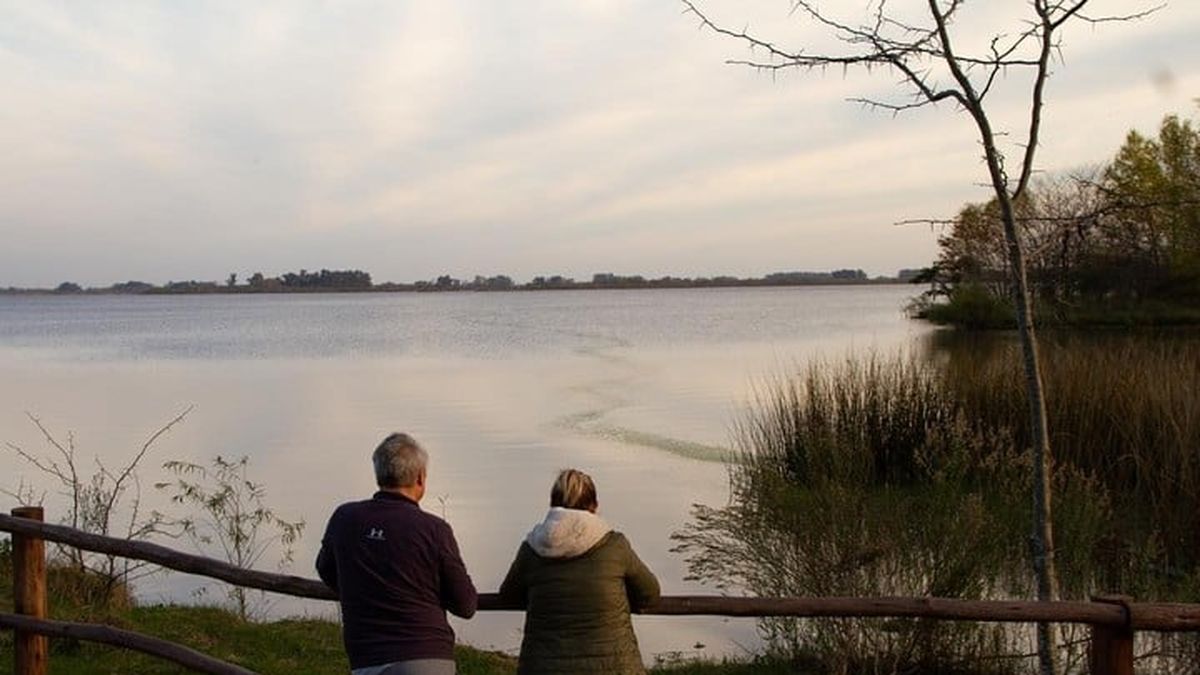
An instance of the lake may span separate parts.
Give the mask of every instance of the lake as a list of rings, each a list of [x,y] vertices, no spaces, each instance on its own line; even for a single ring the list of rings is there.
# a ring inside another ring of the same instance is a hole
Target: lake
[[[524,534],[545,512],[552,480],[560,468],[577,467],[594,475],[603,517],[627,536],[670,594],[715,592],[685,579],[686,563],[671,551],[670,534],[686,523],[692,503],[723,505],[727,497],[726,471],[719,459],[731,444],[730,427],[753,401],[756,387],[814,357],[838,358],[851,351],[903,349],[931,329],[905,318],[901,308],[919,290],[912,286],[806,287],[481,293],[162,296],[0,296],[0,440],[42,454],[49,450],[27,412],[64,440],[70,434],[85,465],[96,455],[111,467],[130,459],[154,431],[190,405],[193,412],[154,445],[140,473],[145,508],[173,508],[151,485],[167,477],[160,464],[177,459],[206,464],[213,456],[249,457],[252,477],[266,485],[268,503],[283,517],[308,523],[290,571],[313,578],[312,564],[326,519],[335,505],[372,494],[371,450],[391,430],[408,431],[426,446],[431,457],[428,493],[422,506],[452,523],[472,577],[481,591],[495,591]],[[643,654],[738,655],[759,645],[753,621],[698,617],[634,617]],[[454,624],[461,642],[512,651],[520,644],[521,614],[488,612]],[[11,453],[1,453],[0,486],[12,491],[23,478],[46,492],[47,519],[58,520],[66,507],[52,485]],[[141,581],[136,590],[144,602],[189,601],[205,581],[173,573]],[[332,604],[284,598],[264,607],[268,615],[334,615]],[[203,601],[220,600],[222,590],[213,585]]]

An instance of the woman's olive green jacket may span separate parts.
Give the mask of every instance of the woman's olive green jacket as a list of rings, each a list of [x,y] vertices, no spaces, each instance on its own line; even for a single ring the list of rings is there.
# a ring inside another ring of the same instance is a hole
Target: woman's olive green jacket
[[[501,599],[525,608],[526,618],[518,671],[519,675],[566,674],[641,675],[645,671],[629,615],[660,597],[659,582],[634,552],[623,534],[608,529],[598,517],[585,511],[554,509],[523,543],[500,589]]]

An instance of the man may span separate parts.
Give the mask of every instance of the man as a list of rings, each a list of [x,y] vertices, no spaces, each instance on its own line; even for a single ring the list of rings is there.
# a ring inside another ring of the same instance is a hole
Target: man
[[[408,434],[392,433],[379,444],[372,456],[378,491],[371,499],[340,505],[330,518],[315,565],[321,579],[338,594],[342,609],[344,641],[353,675],[454,675],[454,633],[446,620],[445,610],[467,619],[477,611],[477,592],[464,566],[451,527],[444,521],[421,510],[418,504],[425,494],[428,454]]]

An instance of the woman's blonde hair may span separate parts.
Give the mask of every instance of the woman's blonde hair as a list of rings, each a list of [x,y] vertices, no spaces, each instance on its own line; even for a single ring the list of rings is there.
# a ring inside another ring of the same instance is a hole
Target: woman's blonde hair
[[[566,469],[560,472],[552,488],[550,506],[581,510],[594,510],[598,504],[594,482],[590,476],[583,472],[575,469]]]

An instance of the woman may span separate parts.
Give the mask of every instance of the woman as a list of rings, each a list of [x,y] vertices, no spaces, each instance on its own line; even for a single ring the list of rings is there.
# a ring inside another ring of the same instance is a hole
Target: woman
[[[626,537],[612,529],[595,513],[598,505],[594,483],[587,474],[570,468],[560,473],[552,488],[549,514],[526,537],[499,591],[502,600],[526,609],[525,627],[517,674],[568,673],[641,674],[645,672],[629,615],[659,598],[659,582],[633,551]]]

